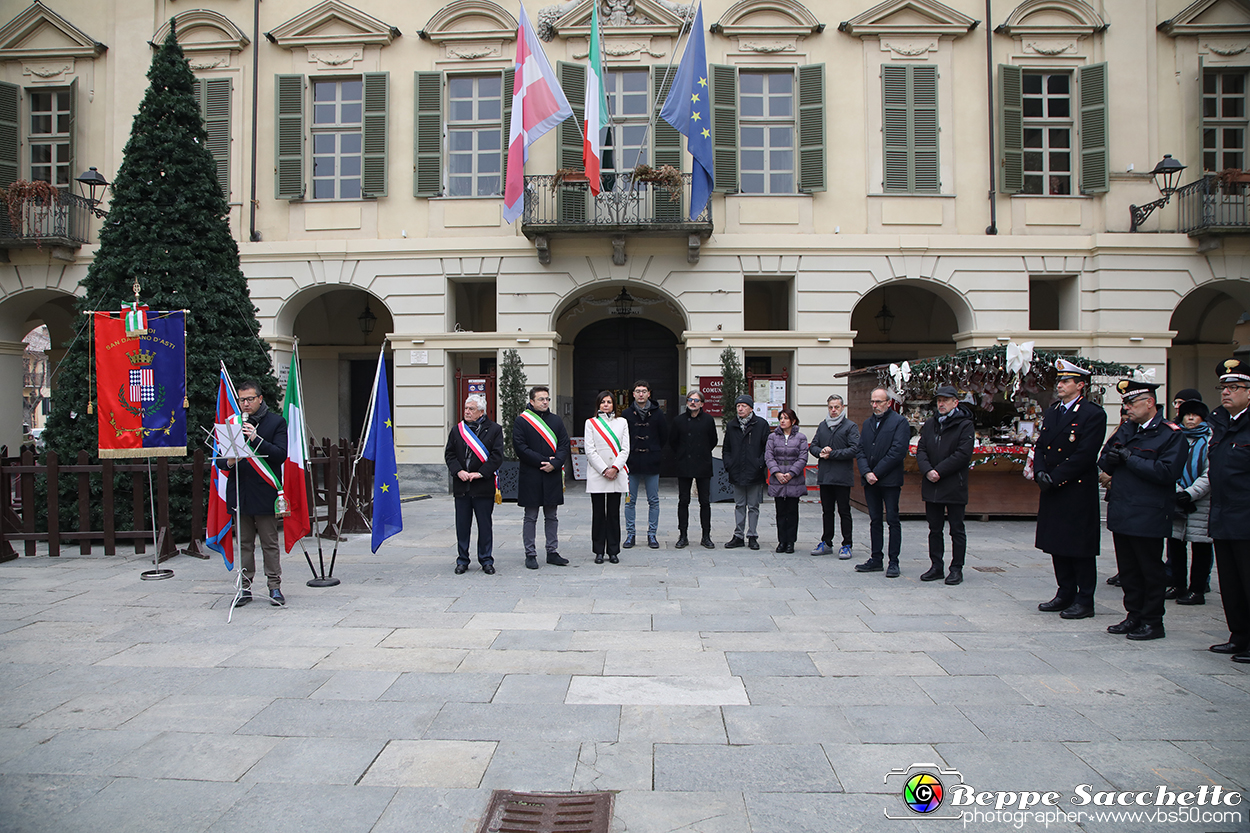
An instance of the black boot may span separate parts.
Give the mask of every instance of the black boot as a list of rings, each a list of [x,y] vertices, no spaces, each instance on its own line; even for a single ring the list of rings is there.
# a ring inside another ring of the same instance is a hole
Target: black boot
[[[675,544],[675,548],[685,548],[690,544],[685,530],[681,530],[679,533],[679,537]]]
[[[931,559],[931,568],[920,576],[921,580],[927,582],[941,580],[945,578],[944,564],[941,559]]]

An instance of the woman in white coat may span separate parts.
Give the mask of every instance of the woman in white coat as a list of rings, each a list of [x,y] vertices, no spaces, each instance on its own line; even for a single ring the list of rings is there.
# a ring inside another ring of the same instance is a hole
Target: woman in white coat
[[[614,416],[615,406],[614,394],[602,390],[597,397],[597,414],[586,421],[584,432],[588,468],[586,490],[592,501],[592,547],[597,565],[603,563],[605,554],[611,563],[619,563],[620,539],[620,511],[621,495],[629,491],[628,471],[626,465],[629,454],[629,428],[624,418]]]

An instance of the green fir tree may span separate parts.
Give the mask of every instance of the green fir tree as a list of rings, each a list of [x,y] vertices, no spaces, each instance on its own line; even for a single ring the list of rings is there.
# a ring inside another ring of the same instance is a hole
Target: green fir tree
[[[132,285],[138,281],[141,301],[153,310],[188,310],[186,335],[189,451],[204,447],[204,432],[214,421],[220,362],[224,362],[235,383],[251,378],[259,383],[271,409],[278,407],[278,388],[272,372],[268,345],[258,337],[259,326],[229,224],[227,199],[221,192],[201,113],[194,94],[194,76],[177,41],[175,22],[163,44],[157,49],[147,75],[151,83],[136,115],[114,183],[108,215],[101,228],[99,249],[83,283],[76,309],[84,314],[55,381],[54,407],[47,424],[48,447],[64,462],[72,462],[80,450],[87,450],[95,463],[98,444],[96,417],[87,407],[93,400],[89,329],[85,313],[91,310],[118,310],[134,297]],[[171,520],[183,541],[190,535],[190,475],[171,481]],[[76,499],[65,499],[74,491],[62,488],[62,528],[76,524]],[[129,480],[117,484],[129,490]]]
[[[736,409],[735,402],[738,396],[748,393],[746,379],[743,372],[742,365],[734,348],[725,347],[720,357],[722,373],[722,430],[727,429],[732,420],[736,418]]]

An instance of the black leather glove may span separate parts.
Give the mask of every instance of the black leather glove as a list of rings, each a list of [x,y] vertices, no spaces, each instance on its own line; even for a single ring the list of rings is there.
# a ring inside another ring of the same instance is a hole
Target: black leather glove
[[[1046,472],[1041,472],[1036,474],[1035,475],[1034,480],[1042,491],[1048,491],[1055,486],[1052,477]]]
[[[1118,467],[1126,463],[1132,453],[1125,447],[1117,446],[1106,453],[1105,458],[1107,466],[1113,469]]]
[[[1195,502],[1188,492],[1180,489],[1176,494],[1176,503],[1178,508],[1183,512],[1187,514],[1193,512],[1195,508]]]

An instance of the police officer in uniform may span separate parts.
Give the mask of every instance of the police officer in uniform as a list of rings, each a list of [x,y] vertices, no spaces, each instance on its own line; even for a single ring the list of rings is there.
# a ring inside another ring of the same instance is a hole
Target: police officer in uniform
[[[1051,555],[1058,588],[1054,598],[1037,606],[1043,612],[1059,612],[1064,619],[1080,619],[1094,616],[1094,592],[1097,579],[1096,558],[1099,551],[1101,531],[1097,460],[1106,432],[1106,415],[1104,409],[1086,397],[1091,372],[1065,359],[1056,360],[1056,400],[1044,415],[1034,454],[1034,479],[1040,490],[1035,547]]]
[[[1236,358],[1219,363],[1218,371],[1220,375],[1221,405],[1212,411],[1208,420],[1213,428],[1208,454],[1211,501],[1209,532],[1214,542],[1220,589],[1230,636],[1227,642],[1209,647],[1213,653],[1231,654],[1234,662],[1250,663],[1250,413],[1250,365]]]
[[[1156,401],[1157,384],[1128,379],[1116,383],[1129,417],[1105,444],[1098,465],[1109,476],[1107,525],[1112,533],[1127,618],[1107,628],[1108,633],[1126,635],[1127,639],[1139,641],[1164,638],[1163,622],[1166,579],[1162,558],[1164,542],[1169,537],[1175,505],[1175,482],[1181,473],[1189,451],[1180,427],[1166,420]]]

